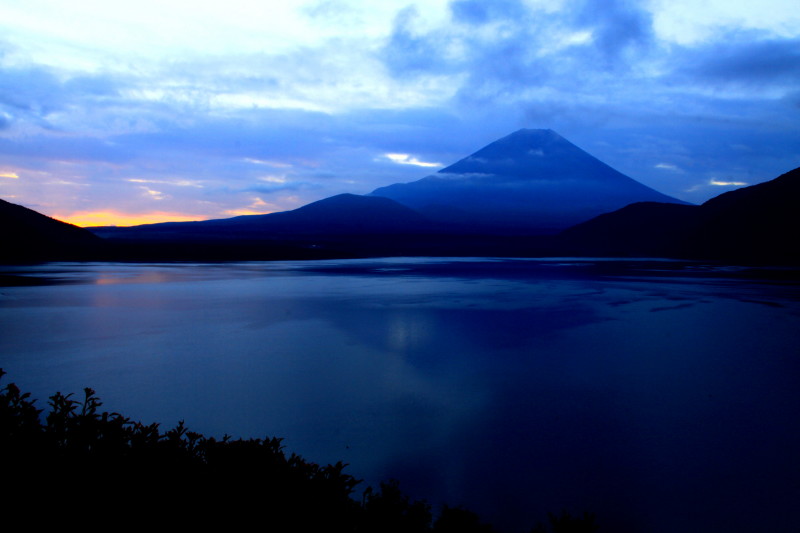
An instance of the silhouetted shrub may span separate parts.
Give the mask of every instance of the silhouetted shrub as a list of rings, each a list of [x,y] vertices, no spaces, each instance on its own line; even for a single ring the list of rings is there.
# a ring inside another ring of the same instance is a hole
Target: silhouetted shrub
[[[377,490],[367,486],[359,502],[352,496],[360,481],[345,472],[345,463],[321,466],[294,454],[285,455],[281,438],[235,440],[226,435],[220,440],[189,431],[181,420],[177,426],[163,433],[157,424],[144,425],[117,413],[100,412],[101,402],[88,387],[80,401],[58,392],[49,398],[49,411],[44,417],[29,395],[12,383],[0,388],[0,457],[2,461],[3,509],[9,517],[14,512],[41,527],[66,527],[71,525],[108,530],[136,528],[252,528],[280,532],[330,531],[360,533],[492,533],[492,527],[481,523],[477,515],[464,509],[445,506],[433,526],[430,505],[423,501],[411,501],[400,489],[397,480],[380,484]],[[588,533],[596,531],[593,514],[574,519],[565,512],[560,517],[549,515],[553,533]],[[545,533],[542,525],[533,533]],[[6,374],[0,368],[0,380]]]
[[[395,479],[388,482],[381,483],[377,492],[369,486],[364,492],[362,506],[363,511],[359,526],[359,532],[374,532],[397,533],[404,532],[413,533],[430,531],[430,525],[432,517],[430,507],[425,501],[412,501],[400,491],[399,484]]]
[[[59,392],[50,397],[48,413],[43,417],[28,393],[22,394],[14,383],[0,389],[0,451],[4,465],[3,480],[5,487],[14,487],[5,503],[10,508],[40,499],[48,511],[39,519],[56,523],[69,522],[114,524],[125,512],[142,518],[155,511],[160,523],[218,525],[252,524],[253,520],[269,529],[299,531],[321,526],[353,531],[360,505],[351,496],[359,481],[344,472],[345,464],[320,466],[294,454],[286,457],[280,439],[214,439],[189,431],[182,421],[173,429],[161,433],[158,424],[144,425],[116,413],[100,412],[101,403],[92,389],[86,388],[81,402]]]

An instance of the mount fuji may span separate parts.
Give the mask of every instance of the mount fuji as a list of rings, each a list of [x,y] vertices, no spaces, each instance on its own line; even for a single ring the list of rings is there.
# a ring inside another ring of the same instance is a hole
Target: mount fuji
[[[553,233],[604,213],[614,211],[632,203],[645,201],[681,204],[686,203],[656,191],[613,169],[568,141],[552,130],[522,129],[496,141],[467,157],[432,175],[413,182],[396,184],[376,189],[369,195],[389,198],[417,211],[432,221],[453,226],[471,227],[471,231],[510,234]]]

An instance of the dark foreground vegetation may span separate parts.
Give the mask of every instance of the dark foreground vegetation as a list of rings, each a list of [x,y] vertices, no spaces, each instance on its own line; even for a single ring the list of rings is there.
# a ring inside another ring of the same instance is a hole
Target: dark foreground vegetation
[[[2,461],[3,512],[6,517],[17,516],[17,524],[64,527],[76,524],[85,529],[120,530],[160,528],[246,528],[250,530],[285,532],[304,531],[369,532],[492,532],[492,527],[481,522],[477,515],[463,508],[446,506],[436,511],[436,519],[429,503],[410,500],[394,481],[356,493],[360,481],[344,472],[345,464],[320,466],[294,454],[286,456],[279,438],[236,440],[226,436],[219,440],[187,430],[183,423],[163,433],[157,424],[144,425],[119,414],[100,411],[101,403],[92,389],[86,388],[82,400],[58,393],[49,398],[47,414],[12,382],[0,388],[0,457]],[[549,516],[549,527],[539,523],[530,533],[574,533],[598,531],[592,514],[574,517],[565,512]]]

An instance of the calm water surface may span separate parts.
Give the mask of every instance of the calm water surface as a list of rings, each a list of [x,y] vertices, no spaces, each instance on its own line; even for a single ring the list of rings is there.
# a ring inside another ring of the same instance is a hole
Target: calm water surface
[[[387,260],[254,263],[207,265],[56,264],[1,269],[5,273],[43,280],[43,286],[0,287],[0,365],[18,385],[40,399],[40,407],[54,391],[75,392],[93,386],[108,409],[167,428],[184,419],[190,429],[214,436],[283,437],[287,449],[319,463],[346,461],[350,473],[369,484],[395,477],[411,497],[466,506],[507,532],[526,532],[549,511],[595,512],[605,531],[635,532],[800,531],[800,288],[797,284],[735,279],[728,270],[655,261],[626,263],[556,260]]]

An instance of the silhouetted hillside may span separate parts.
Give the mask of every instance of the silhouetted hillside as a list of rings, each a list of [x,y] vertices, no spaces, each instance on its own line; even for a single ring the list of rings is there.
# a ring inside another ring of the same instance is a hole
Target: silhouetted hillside
[[[94,233],[107,238],[147,240],[253,240],[284,239],[301,236],[369,235],[422,231],[430,229],[430,222],[418,213],[389,199],[348,194],[342,194],[315,202],[291,211],[260,215],[247,215],[224,219],[193,222],[175,222],[126,227],[104,227],[90,228]]]
[[[599,217],[564,231],[558,239],[570,253],[585,255],[652,256],[732,260],[760,263],[800,263],[800,211],[797,207],[800,197],[800,169],[795,169],[771,181],[725,193],[706,202],[700,206],[682,206],[654,203],[635,204]]]
[[[433,224],[420,214],[389,199],[348,194],[342,194],[315,202],[291,211],[262,215],[250,215],[209,221],[162,223],[128,227],[102,227],[88,228],[94,233],[108,240],[115,259],[124,260],[156,259],[175,260],[254,260],[344,258],[365,256],[425,253],[437,249],[427,236],[438,232]]]
[[[82,228],[50,218],[26,207],[0,200],[0,262],[36,260],[79,259],[96,253],[102,241],[92,233]]]

